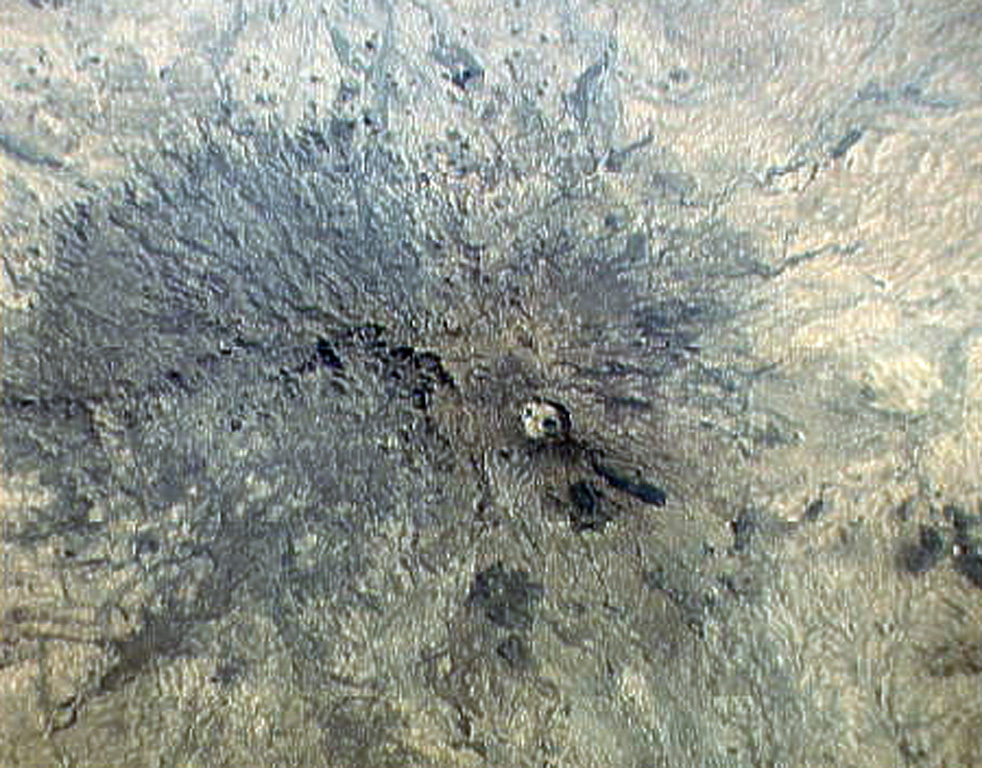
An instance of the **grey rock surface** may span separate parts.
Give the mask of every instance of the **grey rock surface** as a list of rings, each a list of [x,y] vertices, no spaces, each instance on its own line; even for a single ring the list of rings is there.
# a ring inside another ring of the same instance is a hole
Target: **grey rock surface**
[[[982,603],[982,270],[979,266],[982,82],[982,21],[971,2],[907,9],[890,3],[670,2],[468,4],[259,0],[173,2],[0,2],[0,159],[3,239],[2,584],[0,603],[0,766],[976,766],[982,763]]]

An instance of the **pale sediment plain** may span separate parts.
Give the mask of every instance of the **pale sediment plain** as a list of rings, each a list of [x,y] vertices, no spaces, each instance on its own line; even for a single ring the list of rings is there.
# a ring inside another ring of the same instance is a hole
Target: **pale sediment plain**
[[[982,764],[982,16],[976,3],[590,2],[438,3],[410,2],[7,0],[0,1],[0,155],[3,251],[3,511],[0,607],[0,766],[820,766],[965,768]]]

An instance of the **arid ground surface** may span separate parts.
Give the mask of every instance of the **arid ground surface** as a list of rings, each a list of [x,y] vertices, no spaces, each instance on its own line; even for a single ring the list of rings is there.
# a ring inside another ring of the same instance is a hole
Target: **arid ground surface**
[[[457,3],[285,0],[0,0],[0,209],[2,213],[2,589],[0,593],[0,766],[413,766],[967,768],[982,765],[982,16],[977,2],[561,2]]]

